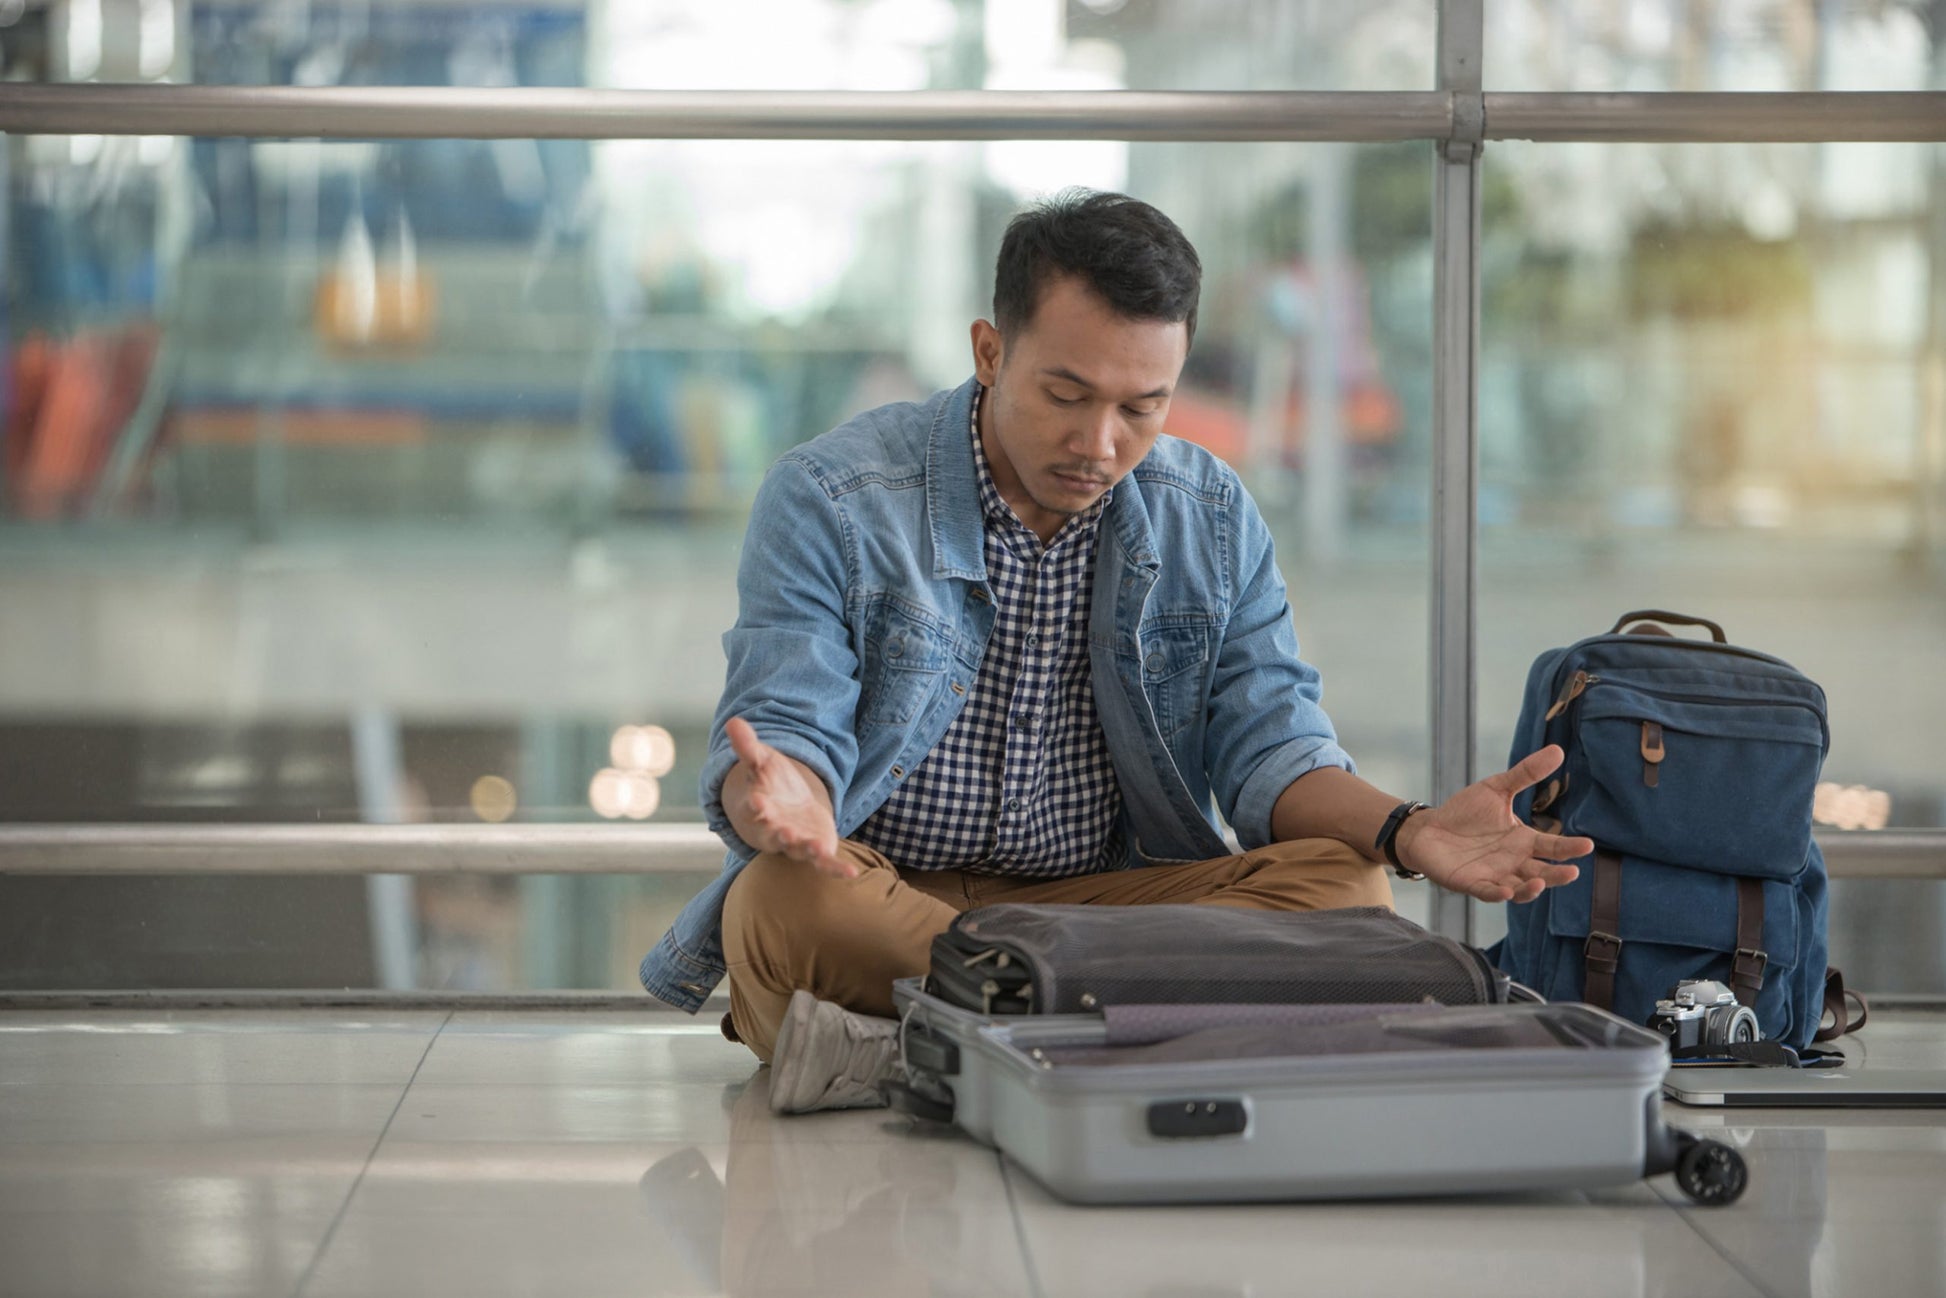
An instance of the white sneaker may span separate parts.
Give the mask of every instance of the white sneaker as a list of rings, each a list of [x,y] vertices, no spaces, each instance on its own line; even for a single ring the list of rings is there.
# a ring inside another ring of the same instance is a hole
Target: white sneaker
[[[775,1114],[804,1113],[829,1109],[883,1107],[886,1102],[877,1089],[880,1082],[900,1078],[897,1020],[859,1015],[801,989],[794,992],[775,1040],[770,1083],[770,1107]]]

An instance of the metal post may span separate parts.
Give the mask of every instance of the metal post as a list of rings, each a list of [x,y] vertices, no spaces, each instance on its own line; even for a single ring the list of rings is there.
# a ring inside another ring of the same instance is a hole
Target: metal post
[[[526,988],[558,988],[570,983],[571,905],[567,879],[558,873],[535,873],[520,879],[522,961],[520,975]],[[519,786],[535,808],[566,808],[573,794],[568,776],[571,755],[565,723],[556,717],[538,716],[524,720],[521,729]]]
[[[1915,512],[1913,554],[1920,571],[1938,572],[1946,568],[1946,149],[1929,149],[1928,198],[1922,224],[1927,270],[1927,306],[1918,359],[1920,425],[1915,443]],[[1934,0],[1932,39],[1931,83],[1933,90],[1946,90],[1946,0]]]
[[[1435,147],[1433,425],[1430,640],[1430,680],[1433,798],[1440,802],[1472,781],[1475,716],[1476,493],[1478,454],[1476,377],[1479,333],[1480,155],[1485,123],[1481,92],[1482,0],[1439,0],[1438,87],[1452,97],[1454,134]],[[1441,890],[1433,894],[1430,919],[1434,931],[1466,941],[1473,936],[1471,899]]]
[[[1312,311],[1303,328],[1306,344],[1305,383],[1303,510],[1307,561],[1319,569],[1334,569],[1343,557],[1347,515],[1347,459],[1340,378],[1340,342],[1347,322],[1340,308],[1345,295],[1349,155],[1345,145],[1319,145],[1313,150],[1307,190],[1308,238]]]
[[[352,723],[354,765],[361,815],[368,824],[402,824],[404,812],[401,795],[403,770],[399,719],[379,707],[360,708]],[[411,989],[415,984],[417,943],[415,885],[410,874],[385,872],[367,877],[367,898],[377,986],[389,990]]]

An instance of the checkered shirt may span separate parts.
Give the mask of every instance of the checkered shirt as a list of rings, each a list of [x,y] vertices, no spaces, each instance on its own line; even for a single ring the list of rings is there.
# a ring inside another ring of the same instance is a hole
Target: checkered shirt
[[[976,391],[971,422],[973,451],[985,523],[984,552],[996,616],[991,639],[966,703],[941,740],[854,836],[908,869],[965,869],[981,873],[1055,878],[1089,873],[1119,864],[1123,854],[1119,819],[1121,796],[1093,700],[1087,633],[1099,520],[1112,492],[1064,524],[1047,545],[1014,514],[994,484],[980,438],[978,416],[982,390]]]

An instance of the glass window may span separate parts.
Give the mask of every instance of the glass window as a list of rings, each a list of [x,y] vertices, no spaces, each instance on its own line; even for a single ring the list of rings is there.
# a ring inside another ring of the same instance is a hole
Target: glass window
[[[695,781],[735,608],[734,567],[756,482],[777,453],[867,407],[960,382],[1003,223],[1026,200],[1070,184],[1130,190],[1174,215],[1206,260],[1202,325],[1170,427],[1237,465],[1271,520],[1306,656],[1325,671],[1326,703],[1366,777],[1405,796],[1426,787],[1431,272],[1429,146],[524,140],[309,141],[15,135],[4,142],[6,294],[0,296],[0,758],[0,819],[19,821],[699,821]],[[1917,146],[1493,145],[1485,151],[1479,769],[1503,765],[1528,661],[1644,605],[1698,612],[1804,668],[1830,692],[1835,740],[1816,814],[1832,829],[1946,825],[1938,746],[1946,694],[1913,668],[1937,655],[1937,574],[1946,551],[1946,381],[1940,150]],[[681,0],[271,5],[108,0],[0,11],[0,74],[18,80],[739,89],[1427,89],[1437,6],[1418,0],[1339,7],[1256,0],[792,0],[731,8]],[[0,880],[0,985],[280,985],[245,957],[284,942],[302,982],[468,987],[632,986],[632,965],[703,875],[465,880]],[[1517,1],[1486,24],[1489,90],[1885,90],[1935,85],[1945,33],[1918,3]],[[1941,884],[1841,885],[1834,940],[1858,984],[1890,990],[1944,988]],[[31,918],[61,913],[97,922],[25,945]],[[1851,955],[1844,936],[1878,927],[1901,936]]]
[[[0,496],[0,746],[28,772],[0,793],[0,818],[45,822],[701,820],[695,781],[724,666],[718,638],[735,618],[734,566],[755,485],[775,455],[860,410],[961,382],[970,371],[966,325],[988,311],[992,257],[1007,218],[1034,195],[1071,182],[1127,189],[1170,211],[1200,248],[1207,268],[1202,325],[1170,427],[1240,467],[1278,532],[1306,654],[1321,666],[1344,738],[1372,778],[1407,791],[1423,782],[1429,277],[1429,146],[569,141],[349,142],[18,137],[10,141],[7,475]],[[390,956],[393,979],[443,986],[620,986],[699,876],[420,882],[374,906],[410,905],[416,964]],[[211,917],[226,887],[266,926],[281,904],[271,881],[193,883]],[[364,879],[314,881],[349,898],[334,913],[365,925]],[[316,928],[341,953],[357,944]]]
[[[436,0],[319,0],[299,6],[244,4],[221,0],[98,0],[83,6],[13,6],[0,14],[8,33],[4,57],[27,79],[118,82],[165,80],[206,84],[303,85],[591,86],[667,90],[914,90],[927,89],[1140,90],[1425,89],[1431,85],[1436,11],[1430,0],[1377,0],[1356,6],[1293,5],[1284,0],[747,0],[731,6],[700,0],[497,0],[459,5]]]
[[[1937,149],[1911,145],[1504,145],[1487,150],[1481,367],[1480,769],[1506,759],[1527,666],[1540,651],[1607,630],[1623,612],[1655,607],[1717,620],[1732,641],[1785,658],[1826,688],[1833,736],[1815,816],[1825,829],[1946,826],[1946,686],[1920,666],[1938,658],[1946,435],[1942,433],[1941,164]],[[1883,990],[1938,990],[1941,884],[1875,880],[1835,885],[1833,952],[1854,982]]]
[[[1683,92],[1899,91],[1932,89],[1940,44],[1946,41],[1935,6],[1906,0],[1590,0],[1515,0],[1493,4],[1485,27],[1484,78],[1488,91]]]

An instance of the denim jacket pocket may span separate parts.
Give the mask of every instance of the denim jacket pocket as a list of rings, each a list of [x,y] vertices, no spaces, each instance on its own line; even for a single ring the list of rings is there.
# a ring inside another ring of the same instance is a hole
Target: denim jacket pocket
[[[1145,693],[1153,707],[1161,736],[1168,741],[1201,714],[1207,682],[1207,666],[1212,628],[1207,623],[1181,623],[1152,626],[1138,633],[1140,649],[1139,670]]]
[[[864,620],[864,651],[861,656],[860,723],[874,725],[908,725],[935,692],[951,661],[951,637],[941,628],[909,605],[890,596],[879,596],[867,605]]]

